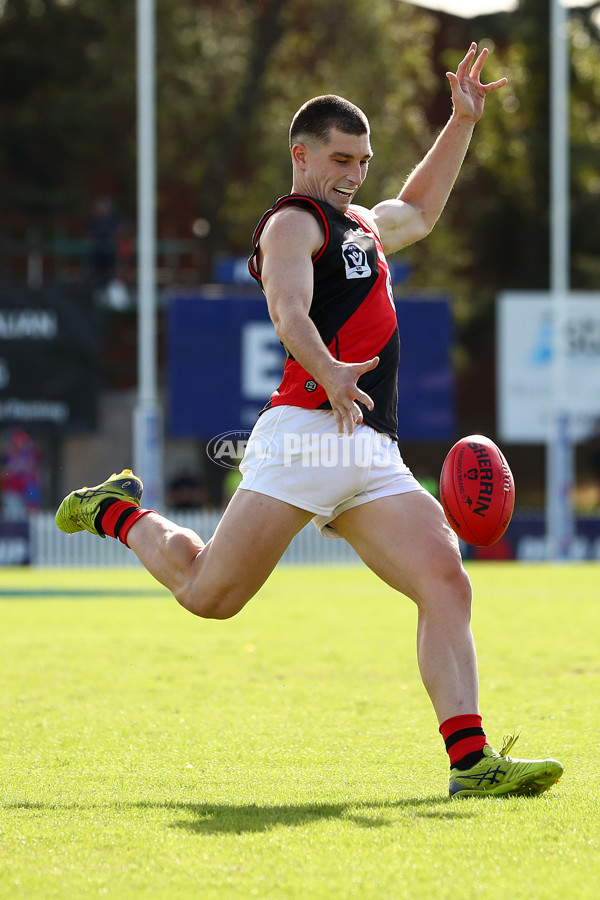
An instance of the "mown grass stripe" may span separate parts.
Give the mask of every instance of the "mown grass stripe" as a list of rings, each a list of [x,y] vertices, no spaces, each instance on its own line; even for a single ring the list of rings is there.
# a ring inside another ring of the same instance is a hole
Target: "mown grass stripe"
[[[120,588],[108,589],[88,589],[84,588],[66,589],[50,589],[27,588],[23,589],[0,589],[0,598],[8,599],[13,598],[31,598],[42,597],[49,598],[72,597],[111,597],[122,596],[127,597],[164,596],[169,593],[164,589],[150,589],[144,588],[136,589]]]

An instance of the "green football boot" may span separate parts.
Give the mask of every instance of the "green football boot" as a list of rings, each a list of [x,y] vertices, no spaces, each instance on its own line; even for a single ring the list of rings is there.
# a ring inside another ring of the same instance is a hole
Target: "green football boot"
[[[451,797],[477,796],[510,794],[521,795],[536,795],[548,790],[558,781],[563,772],[563,765],[554,759],[536,760],[511,759],[507,754],[518,739],[518,735],[505,737],[503,746],[499,753],[486,744],[483,749],[484,757],[472,767],[464,771],[456,768],[451,768],[449,791]]]
[[[57,511],[55,519],[56,524],[61,531],[71,534],[84,530],[104,538],[106,537],[96,520],[102,505],[106,501],[118,500],[131,502],[140,507],[143,490],[143,482],[128,469],[124,469],[121,473],[112,475],[104,482],[92,488],[85,487],[74,491],[64,498]]]

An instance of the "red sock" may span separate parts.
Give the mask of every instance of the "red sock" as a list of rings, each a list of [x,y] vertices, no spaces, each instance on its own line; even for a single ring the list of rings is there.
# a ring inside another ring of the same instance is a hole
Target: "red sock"
[[[449,755],[451,768],[457,766],[468,756],[474,754],[471,765],[481,757],[483,748],[487,742],[486,735],[482,728],[482,716],[475,714],[467,714],[449,718],[441,724],[439,730],[445,742],[446,749]]]
[[[148,509],[141,509],[131,502],[125,501],[115,501],[109,504],[101,515],[100,526],[105,535],[118,539],[127,546],[127,536],[132,526],[143,516],[152,511]]]

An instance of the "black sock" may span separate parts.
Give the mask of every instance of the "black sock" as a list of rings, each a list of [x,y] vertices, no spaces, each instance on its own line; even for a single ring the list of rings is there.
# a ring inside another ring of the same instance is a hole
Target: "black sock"
[[[455,763],[451,768],[456,768],[460,770],[467,770],[473,766],[482,759],[485,755],[481,749],[467,754]]]
[[[102,519],[106,511],[113,503],[117,502],[118,498],[110,497],[101,501],[99,505],[97,513],[94,520],[94,525],[96,529],[101,536],[107,536],[102,526]]]

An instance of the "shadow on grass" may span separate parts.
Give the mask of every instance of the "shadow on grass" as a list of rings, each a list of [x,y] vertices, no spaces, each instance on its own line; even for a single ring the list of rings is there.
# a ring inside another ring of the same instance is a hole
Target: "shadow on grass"
[[[338,819],[366,829],[388,828],[398,823],[397,811],[404,811],[403,822],[408,825],[416,819],[439,819],[454,820],[467,818],[476,814],[474,810],[438,795],[426,798],[405,799],[394,801],[362,801],[339,803],[290,804],[275,805],[235,804],[209,804],[169,801],[158,802],[148,801],[108,803],[73,803],[25,801],[0,804],[0,809],[9,810],[37,811],[78,810],[84,812],[91,809],[132,810],[168,810],[185,817],[170,822],[168,827],[202,835],[258,833],[278,828],[302,827],[317,822]]]
[[[457,819],[472,815],[470,811],[450,803],[450,798],[435,797],[395,801],[298,804],[289,804],[266,806],[251,804],[242,805],[230,804],[162,803],[142,802],[135,805],[139,808],[163,808],[186,813],[186,818],[172,822],[170,826],[198,834],[210,834],[262,832],[281,827],[288,828],[302,826],[316,822],[336,819],[349,822],[361,828],[372,829],[390,827],[397,821],[394,810],[402,809],[408,811],[411,819],[424,818]]]

